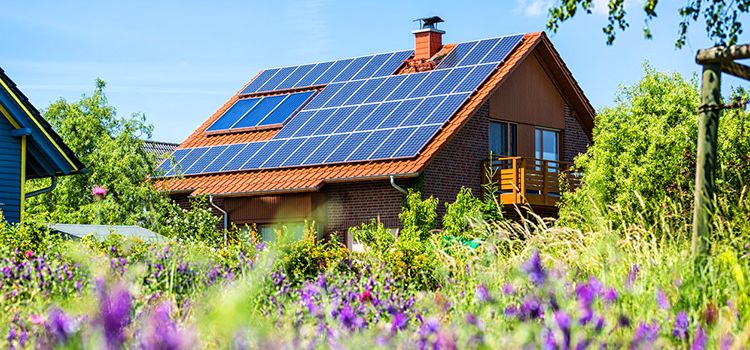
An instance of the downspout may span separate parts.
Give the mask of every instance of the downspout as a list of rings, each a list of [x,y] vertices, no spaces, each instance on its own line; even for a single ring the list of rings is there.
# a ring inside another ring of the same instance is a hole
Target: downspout
[[[408,193],[405,189],[396,184],[394,175],[390,175],[390,183],[392,187],[400,192],[405,195],[409,194]]]
[[[221,212],[223,216],[224,236],[225,244],[226,245],[228,241],[228,213],[224,210],[215,204],[213,200],[213,195],[209,195],[209,202],[211,206]]]
[[[49,187],[38,190],[28,193],[25,194],[25,198],[29,198],[32,197],[46,193],[53,191],[56,187],[57,185],[57,176],[53,176],[51,179],[51,184]]]

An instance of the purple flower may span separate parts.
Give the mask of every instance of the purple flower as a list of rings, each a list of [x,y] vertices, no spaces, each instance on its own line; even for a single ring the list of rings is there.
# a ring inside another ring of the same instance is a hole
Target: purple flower
[[[702,327],[698,327],[695,337],[691,346],[691,350],[702,350],[706,349],[708,339]]]
[[[534,251],[529,259],[522,265],[522,269],[527,275],[530,281],[537,286],[541,286],[546,282],[547,274],[542,265],[541,259],[538,251]]]
[[[637,348],[643,344],[650,344],[654,342],[658,337],[659,327],[658,323],[655,321],[650,324],[643,322],[638,325],[636,329],[631,348]]]
[[[475,295],[480,302],[492,302],[492,298],[488,290],[485,285],[481,284],[476,287]]]
[[[563,349],[568,349],[570,345],[571,336],[570,323],[570,318],[567,313],[563,311],[559,311],[554,314],[554,316],[559,328],[562,332],[564,337],[563,342]]]
[[[92,196],[99,198],[104,197],[107,193],[107,189],[103,187],[99,186],[96,186],[92,188]]]
[[[503,285],[502,290],[505,295],[511,295],[515,294],[515,288],[512,284],[508,283],[507,283]]]
[[[686,338],[689,326],[689,321],[688,314],[684,311],[680,311],[677,315],[675,321],[673,331],[673,336],[677,338],[682,340]]]
[[[177,326],[170,317],[170,304],[166,303],[162,303],[155,308],[150,314],[141,341],[141,348],[144,350],[177,350],[190,348],[193,340],[189,333],[180,331]]]
[[[124,330],[130,323],[131,296],[126,289],[117,287],[110,290],[104,288],[100,288],[99,296],[100,298],[100,313],[98,321],[103,330],[106,342],[109,348],[120,348],[125,339]]]
[[[628,276],[625,285],[627,288],[631,288],[639,274],[640,268],[638,264],[634,264],[631,268],[628,274]]]
[[[658,307],[663,310],[667,310],[671,307],[670,302],[668,298],[662,289],[658,289],[657,291],[656,298]]]
[[[531,320],[538,319],[543,313],[542,306],[538,299],[532,298],[527,298],[521,306],[518,311],[519,319],[523,321],[527,320]]]
[[[393,317],[391,325],[391,331],[395,333],[395,332],[405,329],[408,324],[409,320],[407,316],[402,313],[398,313],[393,316]]]
[[[53,308],[49,314],[48,320],[45,325],[45,327],[52,336],[53,336],[59,345],[65,343],[76,330],[77,326],[75,320],[71,318],[58,308]]]
[[[613,303],[617,300],[618,296],[617,291],[613,288],[607,288],[603,293],[602,298],[605,302],[609,304]]]

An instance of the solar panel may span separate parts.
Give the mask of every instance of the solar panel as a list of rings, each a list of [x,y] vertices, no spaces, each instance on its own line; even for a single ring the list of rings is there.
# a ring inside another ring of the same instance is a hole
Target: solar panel
[[[465,66],[479,64],[482,60],[490,51],[500,40],[500,38],[493,38],[495,39],[490,39],[479,41],[469,53],[459,62],[458,66]]]
[[[364,83],[363,79],[356,81],[352,81],[347,83],[330,99],[329,99],[325,105],[325,107],[334,107],[343,105]]]
[[[392,158],[411,157],[416,156],[418,153],[435,134],[440,129],[440,125],[432,125],[419,127],[399,149],[391,155]]]
[[[159,167],[156,168],[156,173],[161,175],[168,174],[175,166],[177,164],[193,149],[178,149],[173,152],[171,156],[162,162]]]
[[[264,97],[246,114],[231,128],[238,128],[253,127],[259,125],[262,120],[270,113],[276,109],[287,97],[289,95],[275,95],[277,96]]]
[[[347,138],[351,134],[334,134],[336,135],[331,135],[304,161],[303,165],[323,164],[326,160]]]
[[[339,133],[351,132],[357,129],[375,109],[378,106],[374,104],[367,105],[363,105],[356,107],[356,109],[346,120],[342,122],[339,126],[334,132]]]
[[[323,123],[320,126],[315,132],[315,134],[329,134],[334,132],[341,124],[345,120],[353,113],[356,107],[343,107],[338,109]]]
[[[306,75],[316,64],[309,64],[300,66],[291,74],[284,80],[278,85],[273,89],[275,90],[288,89],[294,87],[300,79]]]
[[[375,108],[357,128],[356,131],[371,130],[376,129],[393,111],[401,102],[395,101],[391,102],[388,102],[377,105]]]
[[[283,138],[292,137],[297,130],[308,122],[312,118],[316,111],[302,111],[298,113],[276,134],[276,138]]]
[[[345,160],[349,161],[355,161],[364,160],[368,159],[373,152],[379,147],[388,136],[392,134],[394,130],[380,130],[370,133],[368,137],[358,145],[357,149],[352,152],[350,156]]]
[[[304,87],[313,85],[314,82],[333,65],[333,61],[329,62],[325,62],[316,64],[314,68],[313,68],[303,77],[296,83],[295,87]]]
[[[220,170],[224,171],[235,171],[240,169],[248,160],[254,156],[257,151],[265,145],[265,142],[255,142],[247,144],[245,148],[238,152],[238,154],[227,163],[225,167]]]
[[[284,80],[295,71],[299,67],[294,66],[290,67],[286,67],[282,68],[262,86],[257,91],[270,91],[274,90],[276,86]]]
[[[269,125],[280,124],[284,122],[306,101],[314,94],[314,90],[305,92],[297,93],[289,95],[279,106],[258,123],[258,125]]]
[[[236,101],[234,105],[231,107],[206,130],[208,131],[214,131],[230,129],[251,109],[262,99],[260,98],[253,98],[249,99],[243,99]]]
[[[260,167],[263,168],[271,168],[280,166],[295,150],[299,148],[306,139],[298,138],[296,139],[289,139],[270,156],[268,158]]]
[[[208,147],[201,147],[199,148],[193,148],[186,156],[182,158],[176,166],[172,169],[171,169],[167,175],[180,175],[184,174],[186,170],[190,169],[191,166],[210,148]]]
[[[399,126],[414,110],[422,101],[422,99],[413,99],[411,100],[407,100],[401,101],[399,105],[377,126],[378,129],[391,128]]]
[[[348,137],[342,142],[331,152],[329,157],[324,161],[327,163],[334,163],[346,161],[350,156],[353,151],[357,149],[360,145],[372,132],[366,132],[364,133],[356,133],[348,134]]]
[[[472,67],[460,67],[449,70],[445,70],[449,72],[447,76],[439,83],[431,93],[431,95],[438,95],[451,93],[461,81],[465,79],[466,75],[472,70]]]
[[[407,59],[412,55],[413,51],[409,50],[410,51],[402,51],[394,53],[375,73],[371,77],[387,76],[392,75],[403,63]]]
[[[388,53],[384,54],[380,54],[373,57],[352,79],[366,79],[372,77],[375,72],[379,70],[383,65],[394,53]]]
[[[240,94],[246,94],[255,92],[272,77],[280,70],[278,69],[269,69],[263,71],[252,81],[242,90]]]
[[[339,82],[352,80],[355,75],[361,70],[362,70],[367,63],[371,60],[373,56],[368,56],[364,57],[360,57],[353,60],[351,64],[336,77],[332,82]]]
[[[294,166],[303,164],[304,160],[308,157],[326,140],[327,136],[318,136],[316,137],[312,137],[305,139],[301,139],[305,141],[300,147],[293,151],[293,152],[286,160],[283,164],[283,166]]]
[[[430,116],[437,107],[446,97],[444,96],[436,96],[432,97],[429,97],[421,101],[421,102],[403,121],[399,126],[411,126],[420,125]]]
[[[458,109],[470,95],[468,92],[464,94],[460,94],[447,96],[440,105],[440,106],[435,109],[426,120],[424,120],[423,124],[442,124],[446,122]]]
[[[383,101],[389,95],[406,79],[406,75],[397,75],[395,76],[389,76],[384,83],[383,83],[367,98],[366,103],[377,102]]]
[[[223,152],[227,147],[226,145],[216,146],[208,148],[205,153],[193,163],[193,165],[186,169],[183,173],[185,175],[198,174],[203,172],[205,168]]]
[[[351,105],[360,104],[364,102],[387,78],[373,78],[365,81],[358,92],[352,95],[345,103],[347,105]]]
[[[414,73],[407,75],[406,79],[388,96],[387,100],[391,101],[394,100],[398,100],[406,98],[424,79],[427,75],[427,73]]]
[[[334,62],[332,66],[324,73],[317,79],[313,85],[327,84],[333,81],[333,79],[353,61],[353,59],[345,59]]]
[[[245,170],[256,169],[260,168],[262,164],[282,146],[289,140],[272,140],[265,142],[263,146],[243,165],[240,168],[240,170]]]
[[[453,92],[455,93],[466,92],[472,92],[476,90],[488,77],[492,72],[496,69],[497,65],[493,63],[494,64],[487,64],[474,67],[472,71],[466,77],[456,88]]]
[[[346,84],[342,83],[332,84],[328,85],[310,101],[306,107],[307,110],[319,108],[323,106],[329,99],[335,95],[338,90],[342,88]]]
[[[509,36],[501,38],[500,42],[498,43],[482,61],[482,63],[496,62],[500,62],[504,60],[507,56],[520,42],[523,38],[523,34],[518,34],[520,35]]]
[[[444,58],[441,61],[435,69],[443,69],[456,67],[466,54],[467,55],[477,44],[476,40],[472,42],[460,43]]]
[[[410,136],[417,128],[415,127],[408,128],[403,128],[395,129],[374,153],[370,154],[369,160],[384,159],[389,158]]]
[[[236,156],[240,153],[239,152],[247,146],[247,144],[235,144],[228,147],[219,155],[204,169],[203,168],[203,173],[212,173],[220,171],[223,168]]]
[[[407,98],[412,98],[423,97],[428,96],[451,71],[449,70],[434,70],[428,73],[428,74],[422,81],[411,93]]]
[[[310,119],[307,123],[303,125],[298,129],[294,135],[294,137],[301,137],[314,135],[316,130],[323,124],[327,121],[330,116],[335,112],[335,109],[327,109],[323,110],[319,110],[314,117]]]

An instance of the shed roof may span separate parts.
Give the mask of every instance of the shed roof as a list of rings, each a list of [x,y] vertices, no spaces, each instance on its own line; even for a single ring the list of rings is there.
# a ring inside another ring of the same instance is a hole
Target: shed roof
[[[50,224],[49,226],[53,231],[63,233],[70,236],[75,239],[80,239],[85,237],[91,235],[98,239],[103,239],[112,234],[117,234],[124,237],[135,238],[139,238],[144,240],[159,241],[165,241],[164,237],[154,232],[139,226],[104,225],[70,224]]]

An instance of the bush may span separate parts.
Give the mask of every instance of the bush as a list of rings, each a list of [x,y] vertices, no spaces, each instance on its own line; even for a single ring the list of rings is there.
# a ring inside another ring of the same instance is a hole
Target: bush
[[[322,242],[316,242],[316,232],[313,225],[306,225],[305,234],[304,239],[294,242],[282,241],[275,245],[279,249],[282,255],[279,262],[280,266],[289,278],[289,283],[293,285],[298,285],[306,280],[315,278],[320,274],[325,272],[330,269],[342,266],[339,264],[349,257],[349,251],[337,240],[335,235]],[[282,235],[283,238],[288,235]],[[282,230],[286,230],[285,226]]]
[[[472,227],[483,219],[483,208],[484,204],[477,198],[472,193],[471,189],[465,187],[460,190],[454,203],[446,203],[446,212],[442,219],[444,232],[449,235],[466,238],[473,238]]]
[[[431,235],[431,231],[436,227],[437,217],[436,209],[439,200],[431,196],[423,201],[421,193],[410,189],[405,199],[405,203],[399,216],[403,229],[400,235],[414,235],[419,241],[426,241]]]

